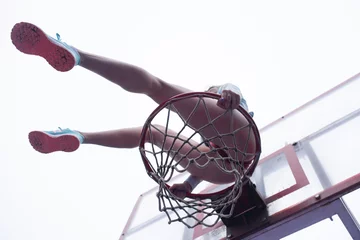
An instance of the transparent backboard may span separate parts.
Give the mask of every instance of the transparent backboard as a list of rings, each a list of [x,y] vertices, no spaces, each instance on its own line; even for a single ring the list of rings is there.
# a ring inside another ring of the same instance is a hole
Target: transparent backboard
[[[360,194],[347,195],[348,200],[344,200],[341,196],[350,192],[350,185],[356,190],[360,181],[360,164],[354,161],[359,144],[360,136],[360,77],[357,75],[272,123],[260,130],[262,145],[262,152],[261,159],[251,179],[268,206],[269,217],[266,226],[261,231],[253,233],[241,239],[298,239],[294,233],[298,231],[298,236],[304,236],[301,229],[314,229],[316,225],[320,226],[328,224],[324,219],[331,217],[338,220],[337,224],[342,224],[338,229],[344,229],[349,238],[360,239],[359,228],[355,217],[346,205],[346,201],[350,202]],[[140,196],[125,228],[120,239],[146,239],[150,236],[156,236],[156,239],[197,239],[210,240],[226,239],[227,235],[226,227],[220,222],[212,228],[200,226],[190,229],[179,223],[168,224],[168,219],[166,215],[158,210],[157,187]],[[196,190],[200,192],[214,191],[225,186],[215,186],[203,182]],[[338,196],[326,205],[320,205],[316,203],[327,196]],[[180,174],[173,178],[173,182],[180,182],[187,178],[187,174]],[[344,234],[334,239],[347,239]],[[296,215],[300,210],[304,214]]]

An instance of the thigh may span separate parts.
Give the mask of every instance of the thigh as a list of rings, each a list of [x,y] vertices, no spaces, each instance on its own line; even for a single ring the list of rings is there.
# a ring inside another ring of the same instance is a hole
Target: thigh
[[[153,143],[169,155],[167,165],[173,166],[176,165],[178,169],[186,169],[190,174],[198,177],[203,180],[218,184],[230,183],[234,181],[233,175],[222,171],[214,161],[209,162],[211,158],[219,158],[219,154],[213,151],[207,146],[196,141],[181,135],[176,138],[175,137],[178,133],[167,128],[167,137],[161,132],[165,132],[165,128],[162,126],[156,125],[151,129],[152,139]],[[231,167],[229,161],[221,160],[219,164],[224,164],[226,169],[230,169]]]
[[[158,86],[159,87],[153,88],[156,89],[147,95],[157,103],[160,104],[166,101],[170,98],[177,95],[185,93],[192,92],[191,90],[184,87],[166,82],[160,79],[159,78],[157,82]]]

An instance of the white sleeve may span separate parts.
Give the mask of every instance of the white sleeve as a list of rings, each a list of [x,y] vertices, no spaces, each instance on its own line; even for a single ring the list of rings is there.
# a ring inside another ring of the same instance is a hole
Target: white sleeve
[[[193,191],[195,188],[202,180],[192,175],[191,175],[184,181],[188,183],[189,183],[189,184],[191,187]]]
[[[242,94],[239,87],[237,87],[237,86],[230,83],[226,83],[228,84],[225,84],[219,87],[218,92],[218,94],[221,94],[223,90],[229,90],[237,94],[242,98],[243,98]]]

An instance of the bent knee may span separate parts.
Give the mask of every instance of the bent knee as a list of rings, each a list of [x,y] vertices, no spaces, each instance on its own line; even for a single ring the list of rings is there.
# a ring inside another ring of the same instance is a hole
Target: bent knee
[[[191,92],[190,90],[180,86],[168,83],[160,79],[156,78],[156,81],[153,81],[153,83],[151,87],[151,90],[146,94],[152,99],[159,104],[160,104],[166,101],[170,98],[183,93]]]

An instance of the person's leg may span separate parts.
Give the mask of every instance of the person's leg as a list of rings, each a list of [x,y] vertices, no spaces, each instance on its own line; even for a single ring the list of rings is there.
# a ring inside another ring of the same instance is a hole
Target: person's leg
[[[60,131],[34,131],[29,133],[29,140],[34,149],[42,153],[49,153],[59,151],[71,152],[77,150],[80,144],[91,144],[116,148],[134,148],[139,146],[142,129],[142,127],[136,127],[134,128],[129,128],[109,131],[88,133],[88,132],[73,131],[69,129],[60,129]],[[189,159],[194,159],[198,164],[203,165],[210,160],[208,158],[220,157],[208,147],[204,145],[198,146],[200,144],[191,139],[187,142],[183,142],[188,138],[180,135],[179,138],[173,139],[178,133],[168,128],[166,133],[172,137],[164,135],[165,130],[164,126],[156,125],[147,133],[146,143],[152,143],[167,153],[171,155],[170,161],[173,157],[173,162],[167,164],[174,165],[176,161],[182,168],[186,168],[189,173],[200,178],[200,179],[215,183],[228,183],[234,180],[232,175],[224,173],[212,162],[204,168],[199,168],[193,163],[189,165]],[[200,153],[207,153],[206,156]]]
[[[69,129],[61,129],[54,131],[33,131],[29,133],[29,141],[35,150],[44,153],[50,153],[58,151],[72,152],[78,149],[81,144],[91,144],[103,146],[107,147],[120,148],[134,148],[139,146],[140,137],[142,129],[142,127],[137,127],[133,128],[127,128],[116,130],[97,132],[84,132],[76,131]]]
[[[136,127],[132,128],[128,128],[98,132],[80,132],[84,137],[83,144],[90,144],[108,147],[117,148],[135,148],[139,146],[140,138],[142,130],[142,127]]]
[[[145,94],[159,104],[176,95],[183,93],[190,92],[190,90],[183,87],[168,83],[154,76],[145,70],[141,68],[127,63],[88,53],[78,50],[81,59],[79,65],[84,68],[99,75],[123,88],[124,90],[135,93]]]
[[[147,95],[159,104],[173,96],[190,91],[189,89],[171,84],[165,82],[142,69],[133,65],[88,53],[79,50],[61,41],[60,35],[57,35],[57,39],[50,36],[34,24],[22,22],[15,25],[12,30],[11,35],[12,42],[18,50],[24,53],[42,57],[53,67],[59,71],[70,71],[74,66],[78,65],[97,74],[118,85],[127,91],[135,93],[139,93]]]
[[[165,152],[171,155],[170,161],[173,157],[174,161],[173,163],[168,162],[169,165],[174,165],[176,161],[180,166],[177,168],[187,168],[187,170],[191,175],[196,176],[203,180],[218,184],[229,183],[233,181],[235,176],[222,172],[214,162],[210,162],[206,167],[202,168],[197,167],[194,163],[190,164],[188,160],[193,159],[200,165],[206,165],[210,158],[218,158],[221,156],[215,152],[212,152],[210,148],[202,144],[198,147],[199,143],[193,140],[181,135],[177,139],[174,138],[178,133],[172,130],[156,124],[146,134],[146,143],[152,143]],[[142,127],[136,127],[134,128],[129,128],[109,131],[88,133],[84,132],[80,132],[84,138],[83,144],[92,144],[117,148],[134,148],[139,146]],[[230,169],[231,167],[228,161],[224,160],[223,162],[226,166],[226,169]],[[207,153],[206,156],[200,153]],[[167,133],[165,138],[165,132]]]

